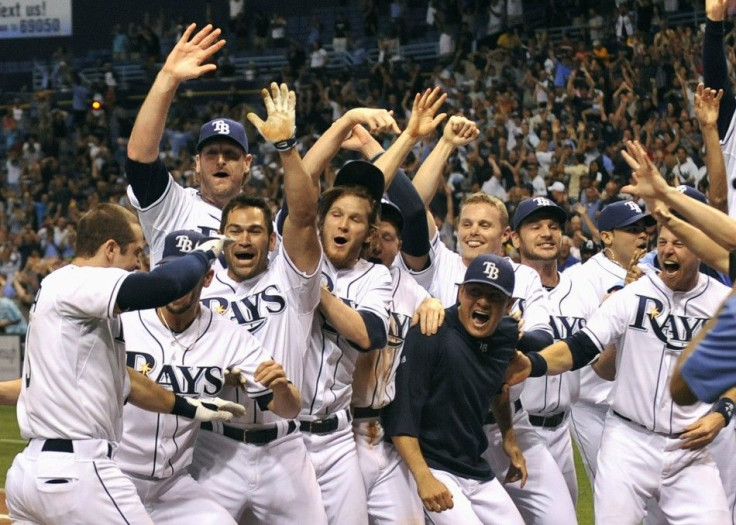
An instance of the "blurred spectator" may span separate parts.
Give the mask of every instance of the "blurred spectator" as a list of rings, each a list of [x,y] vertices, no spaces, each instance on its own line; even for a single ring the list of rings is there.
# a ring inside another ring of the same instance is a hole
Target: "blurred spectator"
[[[347,52],[350,35],[351,26],[341,11],[336,17],[333,28],[333,37],[332,41],[333,47],[333,51],[337,53],[342,53]]]
[[[275,48],[279,48],[286,47],[287,43],[286,34],[287,19],[277,12],[274,12],[270,20],[270,33],[271,45]]]
[[[27,320],[14,300],[4,296],[0,296],[0,331],[5,334],[9,334],[25,336],[27,329]],[[7,282],[7,275],[0,273],[0,290],[5,290]]]

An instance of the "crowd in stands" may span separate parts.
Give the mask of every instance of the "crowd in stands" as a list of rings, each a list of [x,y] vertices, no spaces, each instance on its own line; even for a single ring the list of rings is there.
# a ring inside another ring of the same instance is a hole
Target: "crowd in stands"
[[[708,174],[704,167],[701,135],[693,107],[694,91],[702,76],[702,28],[692,23],[673,26],[666,19],[678,2],[641,0],[603,12],[583,1],[562,8],[563,1],[549,1],[547,24],[578,26],[557,40],[545,29],[525,26],[520,1],[460,2],[430,0],[423,20],[408,19],[406,1],[361,0],[359,7],[363,28],[353,27],[341,11],[329,29],[315,17],[304,42],[290,38],[287,13],[242,10],[243,1],[233,0],[227,52],[220,55],[220,75],[231,73],[228,53],[276,48],[288,54],[288,63],[276,78],[262,78],[253,70],[250,80],[286,82],[298,92],[297,130],[303,154],[336,117],[354,106],[391,108],[400,124],[407,120],[415,92],[438,85],[448,96],[444,111],[474,119],[481,131],[479,139],[456,154],[446,166],[445,182],[431,205],[445,242],[454,248],[450,226],[463,196],[481,189],[506,201],[511,215],[522,198],[549,196],[570,212],[563,266],[579,258],[588,240],[597,241],[594,220],[607,204],[627,197],[618,193],[631,174],[620,153],[625,139],[639,138],[664,176],[673,183],[689,184],[708,194]],[[1,123],[4,149],[0,231],[0,278],[3,294],[27,313],[42,278],[73,255],[76,219],[92,204],[108,201],[127,204],[124,164],[126,143],[137,110],[119,103],[112,67],[102,85],[86,86],[61,50],[46,89],[35,93],[28,104],[18,102],[7,109]],[[175,179],[186,186],[196,185],[193,156],[199,124],[219,115],[244,121],[247,111],[259,111],[260,103],[233,90],[227,98],[201,101],[184,90],[173,104],[162,149]],[[111,49],[113,61],[142,60],[153,72],[181,33],[183,25],[173,17],[146,17],[141,23],[114,27]],[[280,205],[281,179],[274,152],[261,142],[253,128],[246,123],[254,161],[247,191],[270,199],[275,209]],[[333,51],[354,53],[372,41],[382,48],[378,59],[361,70],[323,71],[325,42]],[[392,51],[396,38],[405,43],[408,35],[437,38],[439,55],[434,62],[405,59]],[[432,148],[432,141],[420,143],[403,167],[411,177]],[[54,92],[64,86],[72,90],[72,106],[57,106]],[[0,304],[0,329],[11,331],[3,322],[4,311]],[[95,94],[100,97],[101,109],[91,109]],[[729,68],[736,62],[733,51],[728,52]],[[716,206],[726,196],[710,195]],[[731,31],[725,41],[734,43],[736,31]],[[325,184],[330,185],[331,173],[325,173]]]

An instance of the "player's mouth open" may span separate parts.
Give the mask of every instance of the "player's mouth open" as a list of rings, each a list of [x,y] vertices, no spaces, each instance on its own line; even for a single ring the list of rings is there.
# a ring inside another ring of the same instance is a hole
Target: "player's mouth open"
[[[680,264],[677,263],[673,261],[664,261],[663,266],[664,272],[668,275],[672,275],[676,273],[680,268]]]
[[[471,315],[472,319],[476,325],[483,325],[490,320],[490,315],[480,311],[474,310]]]
[[[226,172],[222,171],[212,174],[216,178],[226,178],[230,175]]]
[[[255,257],[255,253],[235,253],[235,258],[241,261],[250,261],[254,259]]]
[[[344,237],[340,236],[333,238],[334,243],[338,245],[338,246],[342,246],[346,244],[347,244],[348,240]]]
[[[484,243],[480,240],[476,239],[472,239],[468,241],[467,242],[468,246],[472,248],[477,248],[479,247]]]

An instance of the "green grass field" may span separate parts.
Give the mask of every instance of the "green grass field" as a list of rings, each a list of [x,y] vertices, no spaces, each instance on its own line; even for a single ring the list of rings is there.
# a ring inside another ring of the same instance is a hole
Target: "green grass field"
[[[12,462],[15,455],[24,448],[25,443],[20,437],[14,408],[8,407],[0,407],[0,482],[3,487],[5,486],[6,473]],[[578,479],[579,491],[577,510],[579,525],[593,525],[593,516],[592,493],[579,455],[575,449],[575,459]]]

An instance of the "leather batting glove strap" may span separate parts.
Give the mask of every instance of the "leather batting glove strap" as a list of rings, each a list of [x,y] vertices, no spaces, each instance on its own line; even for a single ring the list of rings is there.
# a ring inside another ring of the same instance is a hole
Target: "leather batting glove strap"
[[[290,150],[296,146],[297,140],[295,136],[290,137],[292,138],[273,143],[273,145],[277,151],[281,152],[285,152]]]
[[[729,424],[732,417],[736,408],[736,406],[732,400],[728,398],[721,398],[712,406],[712,412],[721,414],[724,418],[726,427]]]
[[[213,235],[211,239],[200,244],[195,249],[195,251],[203,251],[213,260],[219,257],[227,244],[234,242],[232,239],[224,235]]]
[[[229,421],[235,416],[240,416],[245,414],[245,408],[241,405],[217,398],[199,399],[185,398],[176,394],[174,406],[171,413],[180,416],[200,422],[221,421]]]
[[[531,368],[530,377],[540,377],[546,375],[548,367],[546,360],[537,352],[530,352],[525,354],[529,359],[531,363]]]

